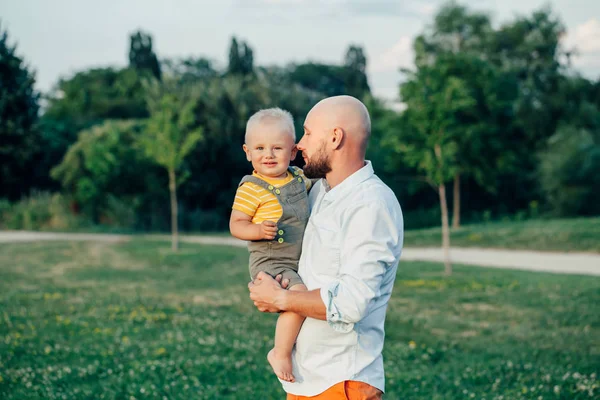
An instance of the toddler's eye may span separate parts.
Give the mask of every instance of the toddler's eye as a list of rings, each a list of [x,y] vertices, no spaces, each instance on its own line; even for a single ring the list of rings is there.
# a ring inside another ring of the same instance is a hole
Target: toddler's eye
[[[258,150],[263,150],[263,147],[261,146],[255,148]]]

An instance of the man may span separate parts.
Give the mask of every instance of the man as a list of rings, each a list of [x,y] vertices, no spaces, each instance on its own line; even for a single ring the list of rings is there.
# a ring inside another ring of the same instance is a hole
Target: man
[[[384,341],[384,324],[387,304],[391,294],[403,244],[403,220],[400,206],[394,194],[374,173],[371,163],[364,159],[370,133],[370,119],[366,107],[358,100],[349,96],[338,96],[321,100],[307,115],[304,127],[304,135],[298,145],[306,162],[304,172],[308,178],[322,178],[311,191],[309,199],[311,214],[305,233],[298,272],[308,289],[305,293],[284,290],[277,281],[262,272],[249,286],[251,298],[260,311],[269,312],[291,311],[307,317],[298,336],[293,356],[293,373],[296,379],[295,383],[282,382],[289,400],[312,399],[355,399],[368,400],[381,399],[384,391],[384,374],[382,352]]]

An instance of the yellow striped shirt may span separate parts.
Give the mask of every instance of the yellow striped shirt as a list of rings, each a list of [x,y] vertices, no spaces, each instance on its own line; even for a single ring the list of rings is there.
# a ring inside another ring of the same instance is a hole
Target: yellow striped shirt
[[[259,224],[266,220],[276,222],[281,218],[283,211],[281,206],[275,195],[268,190],[258,185],[251,182],[245,182],[237,190],[232,208],[235,210],[240,211],[252,217],[252,223]],[[296,177],[288,171],[287,176],[281,179],[274,179],[263,176],[254,171],[252,175],[262,180],[275,187],[280,187],[288,183]],[[311,181],[305,178],[302,169],[296,169],[300,174],[308,190],[311,185]]]

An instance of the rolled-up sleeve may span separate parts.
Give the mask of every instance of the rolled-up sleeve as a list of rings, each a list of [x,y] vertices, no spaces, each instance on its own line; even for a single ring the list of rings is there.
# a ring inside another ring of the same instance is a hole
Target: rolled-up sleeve
[[[346,215],[342,235],[342,241],[340,246],[341,262],[339,273],[337,279],[328,285],[321,288],[320,294],[327,311],[327,321],[333,329],[339,332],[350,332],[354,327],[367,313],[369,304],[376,298],[381,295],[382,284],[390,268],[395,262],[398,250],[401,246],[401,231],[395,223],[384,203],[376,202],[354,206]]]

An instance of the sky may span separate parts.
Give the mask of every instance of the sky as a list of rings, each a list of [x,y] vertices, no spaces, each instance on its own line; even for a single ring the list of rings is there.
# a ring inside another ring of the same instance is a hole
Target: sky
[[[341,63],[349,44],[362,45],[367,57],[369,82],[375,95],[391,101],[398,98],[398,85],[401,80],[400,67],[412,67],[411,41],[432,22],[435,12],[444,0],[194,0],[0,0],[0,26],[8,31],[10,43],[17,43],[17,51],[36,72],[37,90],[48,91],[62,78],[67,78],[77,72],[91,67],[124,66],[128,63],[128,35],[139,28],[153,35],[155,51],[160,58],[208,57],[225,67],[231,36],[243,39],[254,49],[255,65],[283,65],[308,61],[332,63]],[[574,69],[590,79],[600,78],[600,0],[464,0],[459,2],[474,10],[488,12],[496,26],[549,4],[568,29],[563,45],[577,48],[578,54],[573,62]]]

